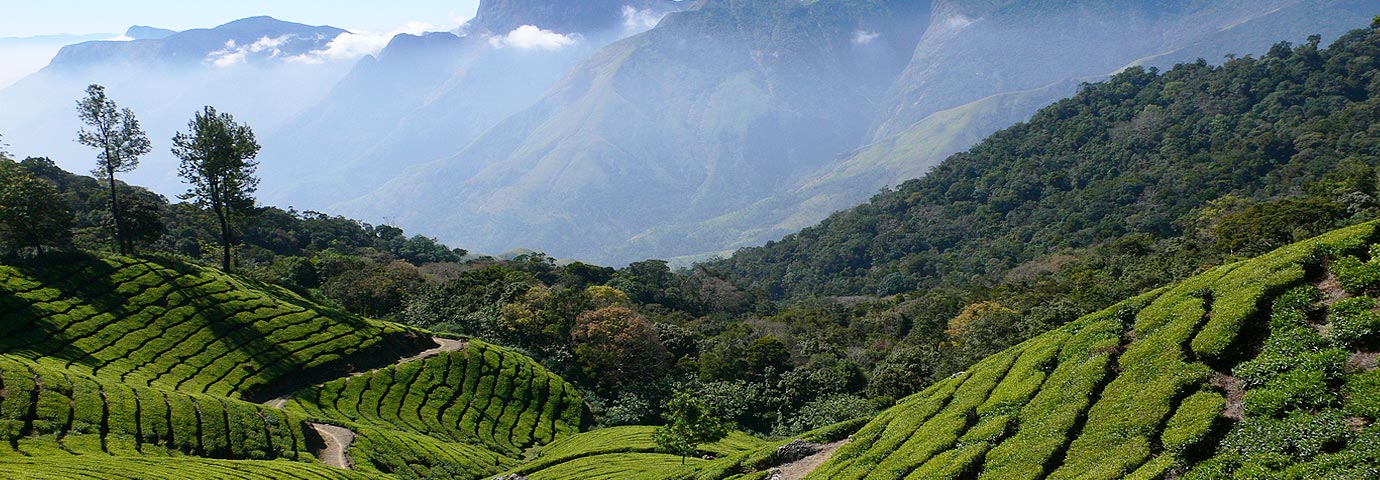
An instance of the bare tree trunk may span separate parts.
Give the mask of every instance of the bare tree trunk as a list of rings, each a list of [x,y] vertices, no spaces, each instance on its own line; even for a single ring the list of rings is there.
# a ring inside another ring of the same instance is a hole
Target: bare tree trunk
[[[118,248],[120,255],[128,255],[130,252],[126,242],[126,234],[119,205],[118,200],[114,168],[108,166],[106,170],[109,183],[111,198],[111,213],[115,223],[115,238]],[[107,148],[107,165],[113,165],[111,157],[111,151]]]
[[[230,242],[231,242],[229,226],[224,206],[220,205],[213,205],[213,209],[217,216],[220,224],[222,249],[222,270],[227,273],[231,273],[231,249]]]

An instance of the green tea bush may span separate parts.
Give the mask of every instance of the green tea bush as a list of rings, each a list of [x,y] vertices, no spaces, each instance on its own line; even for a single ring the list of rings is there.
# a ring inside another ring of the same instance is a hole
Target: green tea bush
[[[1179,455],[1205,440],[1219,419],[1225,404],[1224,398],[1215,391],[1201,391],[1184,399],[1175,413],[1168,421],[1161,435],[1161,443],[1166,451]]]

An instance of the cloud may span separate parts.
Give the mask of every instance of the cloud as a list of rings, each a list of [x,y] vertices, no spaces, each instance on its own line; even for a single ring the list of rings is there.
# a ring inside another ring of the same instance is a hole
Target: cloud
[[[871,43],[880,37],[880,33],[862,30],[856,30],[853,34],[851,41],[852,45],[866,45]]]
[[[227,40],[223,49],[211,52],[207,56],[206,61],[217,67],[226,67],[246,63],[249,54],[256,54],[265,55],[271,58],[277,58],[282,54],[280,47],[290,40],[291,34],[277,37],[264,36],[249,45],[238,45],[233,39]]]
[[[579,35],[564,35],[553,31],[541,29],[533,25],[523,25],[502,36],[496,36],[489,39],[491,45],[497,48],[509,47],[527,50],[534,49],[552,51],[559,50],[578,43]]]
[[[624,5],[621,10],[624,26],[629,32],[638,33],[649,30],[655,27],[665,15],[661,13],[656,12],[651,9],[641,10],[629,5]]]
[[[438,31],[446,29],[427,23],[414,21],[385,32],[373,32],[363,31],[342,33],[328,43],[324,48],[300,55],[286,58],[288,61],[304,63],[322,63],[328,61],[354,60],[367,55],[377,55],[396,36],[402,34],[418,35],[429,32]]]

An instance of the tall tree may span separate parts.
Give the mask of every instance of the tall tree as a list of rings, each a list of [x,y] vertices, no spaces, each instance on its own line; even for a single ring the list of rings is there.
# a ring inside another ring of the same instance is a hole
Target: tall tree
[[[5,245],[10,252],[17,253],[26,248],[34,248],[39,255],[43,255],[45,246],[64,246],[70,243],[73,217],[56,188],[50,183],[32,175],[4,155],[0,153],[0,245]]]
[[[125,225],[125,220],[120,207],[115,174],[132,171],[138,164],[138,157],[151,151],[151,144],[131,110],[127,108],[121,110],[106,94],[104,86],[93,84],[86,89],[87,96],[76,103],[79,117],[91,129],[83,128],[78,132],[78,142],[98,150],[98,167],[92,171],[94,175],[107,181],[110,193],[110,212],[115,224],[115,239],[121,255],[133,252],[134,241]]]
[[[260,180],[254,175],[257,165],[255,158],[260,149],[251,128],[246,124],[237,124],[231,114],[217,112],[215,108],[207,106],[188,123],[189,133],[178,132],[173,140],[172,152],[180,159],[179,174],[192,187],[179,198],[193,201],[200,206],[210,208],[217,218],[221,233],[222,255],[222,270],[231,271],[232,220],[251,211],[255,205],[253,195]]]

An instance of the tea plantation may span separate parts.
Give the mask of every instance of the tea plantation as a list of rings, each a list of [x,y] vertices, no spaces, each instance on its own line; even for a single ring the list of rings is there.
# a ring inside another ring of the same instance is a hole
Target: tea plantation
[[[1375,298],[1380,291],[1380,252],[1374,224],[1365,224],[1287,247],[1255,259],[1219,267],[1181,283],[1134,298],[1009,349],[898,403],[865,426],[809,479],[1081,479],[1380,478],[1380,426],[1375,425],[1380,387],[1375,358],[1380,342],[1380,319]]]
[[[231,397],[263,396],[294,388],[303,379],[344,371],[352,361],[366,361],[379,353],[418,350],[431,342],[417,332],[324,309],[282,288],[249,284],[213,270],[169,260],[118,258],[69,261],[58,267],[35,268],[0,267],[0,314],[6,321],[0,327],[0,352],[23,355],[55,366],[132,384]]]
[[[0,267],[0,437],[0,477],[7,478],[383,478],[480,478],[516,467],[525,447],[553,442],[590,426],[585,404],[574,388],[524,355],[477,341],[465,343],[461,350],[417,359],[416,355],[436,343],[427,332],[341,313],[311,302],[291,292],[170,259],[73,257],[46,267]],[[350,470],[323,465],[330,442],[317,427],[339,425],[354,435],[343,449]],[[297,389],[288,405],[252,403]]]
[[[573,478],[698,480],[774,478],[787,438],[770,441],[735,432],[685,459],[658,451],[651,426],[592,429],[594,420],[576,388],[518,351],[472,339],[451,340],[439,349],[428,332],[336,312],[284,290],[166,258],[77,257],[50,267],[0,267],[0,478],[485,478],[513,474],[536,480]],[[1338,231],[1243,262],[1219,266],[1184,282],[1141,295],[1008,349],[897,403],[873,419],[838,424],[796,438],[820,444],[847,439],[808,479],[1141,479],[1380,478],[1380,370],[1380,234],[1373,223]]]

